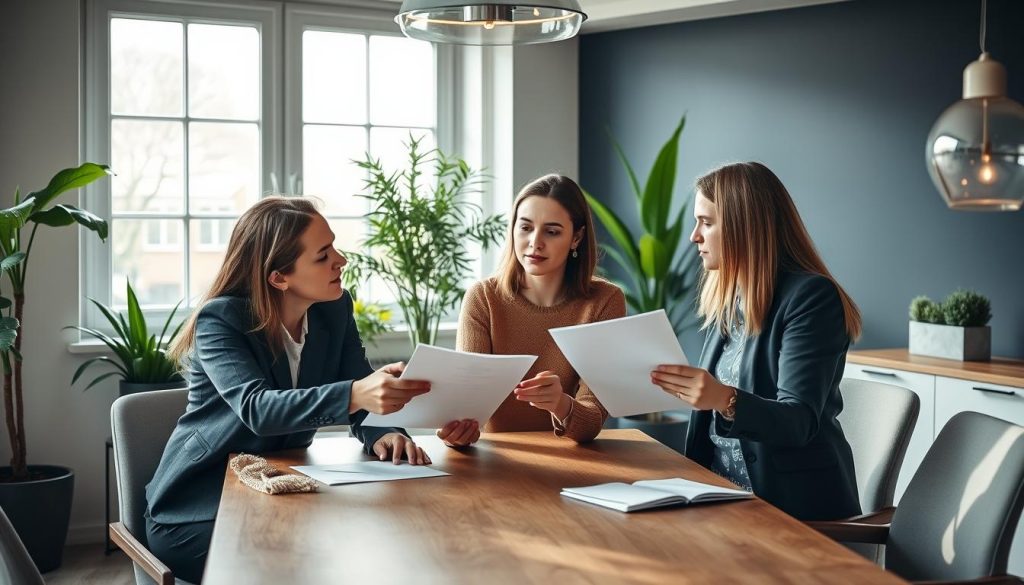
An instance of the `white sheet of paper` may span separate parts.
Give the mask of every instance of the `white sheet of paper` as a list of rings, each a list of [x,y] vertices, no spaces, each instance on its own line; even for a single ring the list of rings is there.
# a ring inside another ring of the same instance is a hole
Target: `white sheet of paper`
[[[399,411],[387,415],[369,414],[362,424],[369,426],[425,428],[438,428],[453,420],[474,419],[483,425],[528,371],[538,356],[528,355],[498,355],[461,352],[419,343],[401,377],[406,379],[431,381],[431,392],[414,398]]]
[[[633,316],[581,325],[550,329],[550,333],[566,358],[612,416],[625,416],[670,410],[688,409],[690,405],[666,393],[650,381],[650,372],[662,364],[690,365],[663,309]]]
[[[292,466],[293,469],[327,485],[338,485],[356,483],[386,481],[446,476],[451,474],[427,466],[419,465],[411,465],[404,463],[396,465],[390,461],[366,461],[361,462],[327,465]]]

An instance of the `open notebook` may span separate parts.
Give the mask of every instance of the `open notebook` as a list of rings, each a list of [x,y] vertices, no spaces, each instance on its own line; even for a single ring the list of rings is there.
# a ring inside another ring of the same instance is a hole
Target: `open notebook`
[[[752,494],[744,490],[725,488],[679,478],[656,480],[643,480],[629,484],[618,482],[600,484],[592,486],[563,489],[560,495],[624,512],[629,512],[664,506],[751,498]]]

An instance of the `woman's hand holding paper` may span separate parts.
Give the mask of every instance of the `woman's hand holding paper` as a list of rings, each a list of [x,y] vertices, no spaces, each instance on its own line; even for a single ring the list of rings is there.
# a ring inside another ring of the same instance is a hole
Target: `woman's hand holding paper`
[[[705,369],[682,365],[659,365],[651,374],[651,381],[668,393],[691,405],[696,409],[701,410],[715,409],[721,411],[726,409],[730,399],[734,393],[734,389],[721,383]]]
[[[448,447],[461,447],[468,446],[478,441],[480,437],[480,429],[477,421],[469,419],[450,421],[435,433]]]
[[[516,400],[529,402],[531,406],[551,412],[558,420],[564,420],[570,413],[573,398],[564,393],[560,379],[557,375],[549,371],[542,371],[532,378],[520,382],[514,390]]]

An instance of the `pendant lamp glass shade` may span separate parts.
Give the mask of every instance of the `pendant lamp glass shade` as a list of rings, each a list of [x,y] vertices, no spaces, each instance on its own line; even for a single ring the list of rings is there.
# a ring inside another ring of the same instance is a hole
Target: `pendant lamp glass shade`
[[[963,75],[963,98],[945,110],[933,125],[926,143],[926,162],[930,177],[948,206],[953,209],[979,211],[1018,211],[1024,202],[1024,106],[1007,97],[1006,69],[985,51],[987,0],[981,0],[980,57],[965,68]]]
[[[586,17],[576,0],[492,0],[485,2],[466,0],[405,0],[395,20],[405,35],[411,38],[432,42],[482,46],[501,45],[520,45],[550,42],[568,39],[576,35]]]

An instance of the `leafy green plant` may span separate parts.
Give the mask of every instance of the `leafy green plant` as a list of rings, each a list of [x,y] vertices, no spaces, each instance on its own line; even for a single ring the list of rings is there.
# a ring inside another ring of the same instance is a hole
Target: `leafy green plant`
[[[48,206],[61,194],[84,186],[111,173],[107,166],[87,162],[77,167],[64,169],[55,174],[43,189],[30,193],[22,200],[19,189],[14,194],[14,206],[0,211],[0,269],[9,279],[12,299],[0,295],[0,310],[7,312],[0,320],[0,358],[3,368],[3,386],[5,421],[12,452],[11,462],[13,481],[28,480],[27,456],[23,401],[23,357],[21,350],[23,338],[25,293],[30,256],[36,234],[40,226],[60,227],[77,224],[95,233],[103,240],[108,236],[107,222],[91,213],[71,205],[59,204]],[[24,250],[22,230],[30,224],[32,228]]]
[[[986,325],[992,317],[990,301],[984,296],[971,290],[958,289],[949,295],[942,303],[942,313],[946,324],[964,327],[981,327]]]
[[[362,343],[375,343],[376,337],[391,330],[392,311],[376,303],[366,303],[358,299],[356,289],[348,288],[349,293],[353,300],[353,315]]]
[[[400,171],[388,172],[378,160],[367,155],[365,160],[353,162],[369,173],[362,196],[370,200],[369,230],[363,244],[371,253],[345,251],[350,263],[344,274],[347,287],[371,275],[381,278],[394,294],[405,319],[413,347],[418,343],[434,343],[440,319],[461,300],[464,294],[462,284],[469,275],[472,260],[466,246],[472,242],[486,249],[502,240],[506,223],[500,215],[483,216],[482,209],[465,198],[467,194],[479,191],[484,178],[463,160],[450,157],[437,149],[423,151],[420,146],[421,140],[410,135],[408,144],[408,167]],[[425,167],[432,168],[433,174],[429,191],[420,185]]]
[[[73,385],[94,363],[110,364],[114,369],[97,376],[86,386],[86,390],[112,376],[120,376],[126,383],[139,383],[158,384],[182,381],[176,362],[166,354],[166,344],[176,336],[183,323],[179,324],[168,337],[167,332],[181,303],[176,304],[164,323],[159,336],[149,334],[143,312],[130,283],[126,283],[127,291],[127,318],[94,299],[89,299],[105,317],[114,331],[114,335],[108,335],[100,330],[78,326],[69,326],[102,341],[113,353],[116,359],[105,356],[94,357],[81,364],[74,374],[72,380]]]
[[[629,281],[621,284],[630,308],[637,313],[666,309],[676,333],[680,333],[692,319],[693,310],[681,300],[695,285],[697,276],[696,261],[698,257],[696,247],[687,244],[683,237],[683,226],[689,201],[685,199],[677,213],[672,214],[673,200],[680,136],[685,124],[684,115],[669,139],[662,147],[642,188],[632,167],[618,143],[611,138],[616,153],[627,173],[637,204],[642,230],[637,239],[622,219],[591,194],[586,192],[587,200],[597,218],[612,238],[614,246],[602,243],[600,248],[624,270]]]

